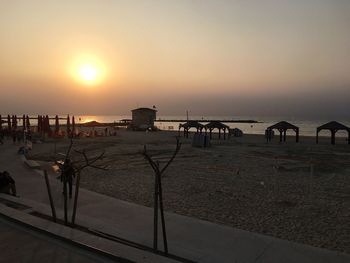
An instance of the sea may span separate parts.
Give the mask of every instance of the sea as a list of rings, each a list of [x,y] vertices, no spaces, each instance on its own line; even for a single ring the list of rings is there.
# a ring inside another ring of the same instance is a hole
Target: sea
[[[282,117],[265,117],[243,116],[189,116],[189,120],[220,120],[231,128],[238,128],[243,131],[244,134],[259,134],[264,135],[266,128],[282,120],[287,121],[299,127],[300,136],[316,136],[316,128],[321,125],[333,120],[330,119],[316,120],[298,119]],[[82,115],[80,116],[75,116],[76,123],[82,123],[94,120],[98,122],[109,123],[117,122],[123,119],[131,119],[131,115]],[[167,122],[164,120],[186,120],[187,116],[165,116],[159,115],[155,124],[160,130],[173,130],[177,131],[179,126],[179,122]],[[258,123],[225,123],[225,120],[251,120],[258,121]],[[337,121],[349,127],[350,127],[350,120],[337,119]],[[346,131],[338,131],[337,136],[342,137],[347,137],[348,135]],[[329,135],[329,131],[321,131],[319,136],[325,136]],[[293,134],[293,131],[288,131],[287,134]],[[206,124],[206,122],[202,122],[202,124]]]

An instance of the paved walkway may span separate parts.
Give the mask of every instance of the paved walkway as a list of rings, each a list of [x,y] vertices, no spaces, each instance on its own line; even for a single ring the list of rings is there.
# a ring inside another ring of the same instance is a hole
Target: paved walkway
[[[350,262],[350,255],[335,252],[295,243],[237,229],[171,213],[166,213],[166,220],[170,253],[199,262],[272,262],[296,262],[301,263],[305,262],[330,263]],[[76,223],[151,247],[152,243],[153,209],[123,201],[86,190],[81,189],[79,201],[79,206]],[[0,170],[7,169],[16,180],[19,195],[24,198],[45,204],[49,204],[43,175],[25,166],[20,156],[16,154],[17,148],[8,143],[0,147]],[[50,179],[56,206],[60,209],[63,207],[62,188],[58,180],[52,175]]]
[[[0,248],[1,250],[0,263],[17,262],[55,263],[55,262],[78,263],[92,263],[113,262],[107,258],[99,257],[84,250],[49,237],[32,230],[20,226],[0,218]]]

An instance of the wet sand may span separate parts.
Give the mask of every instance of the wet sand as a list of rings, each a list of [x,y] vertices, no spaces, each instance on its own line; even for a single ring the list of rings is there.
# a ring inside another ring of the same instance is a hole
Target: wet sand
[[[301,136],[300,143],[295,143],[294,137],[287,137],[287,143],[279,144],[277,136],[272,143],[267,144],[263,136],[253,135],[246,135],[241,138],[232,138],[226,141],[213,139],[211,148],[195,148],[191,146],[191,138],[187,139],[181,137],[182,147],[177,157],[165,173],[163,181],[164,208],[169,211],[272,236],[320,247],[350,253],[350,148],[344,138],[337,138],[338,145],[332,146],[329,138],[321,138],[319,146],[315,144],[315,138]],[[117,137],[86,138],[74,140],[74,148],[87,150],[91,157],[105,150],[104,164],[108,165],[108,171],[89,169],[84,170],[81,180],[82,187],[120,199],[152,207],[154,177],[152,169],[142,155],[143,145],[147,144],[151,154],[163,164],[169,159],[175,147],[177,132],[140,132],[118,131]],[[49,163],[63,157],[56,153],[65,153],[69,144],[67,139],[48,139],[45,143],[35,144],[29,158]]]

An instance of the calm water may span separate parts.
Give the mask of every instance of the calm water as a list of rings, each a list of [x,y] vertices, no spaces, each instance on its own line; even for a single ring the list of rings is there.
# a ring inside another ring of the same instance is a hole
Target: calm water
[[[266,128],[274,124],[279,121],[284,120],[288,121],[300,128],[300,135],[307,136],[315,136],[316,131],[316,127],[317,127],[331,120],[305,120],[291,119],[280,117],[265,117],[243,116],[236,116],[235,118],[222,116],[190,116],[189,120],[190,119],[210,119],[233,120],[241,120],[245,119],[256,120],[262,123],[225,123],[231,128],[237,128],[241,129],[244,133],[249,134],[264,134]],[[85,122],[93,120],[100,122],[112,122],[117,121],[123,119],[130,119],[132,116],[104,115],[98,116],[76,116],[76,123]],[[163,130],[178,130],[179,123],[171,122],[157,121],[156,124],[157,127]],[[161,115],[156,117],[158,119],[186,119],[186,116],[163,116]],[[350,120],[336,120],[338,121],[350,127]],[[347,132],[339,131],[336,136],[347,136]],[[329,133],[326,131],[322,131],[319,135],[326,135]],[[290,130],[289,134],[293,134],[294,132]]]

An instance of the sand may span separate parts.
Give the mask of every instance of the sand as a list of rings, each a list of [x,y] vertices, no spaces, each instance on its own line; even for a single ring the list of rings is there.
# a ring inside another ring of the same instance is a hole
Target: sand
[[[338,138],[338,145],[330,145],[330,138],[322,138],[317,146],[314,138],[301,137],[300,143],[296,144],[293,137],[287,137],[287,143],[280,144],[277,137],[272,143],[267,144],[263,136],[253,135],[246,135],[241,138],[232,138],[226,141],[214,139],[210,148],[195,148],[191,146],[191,138],[187,139],[181,138],[182,146],[179,154],[165,173],[163,181],[164,203],[166,211],[198,218],[246,230],[319,247],[350,253],[350,147],[344,138]],[[108,165],[108,171],[89,169],[84,170],[81,180],[81,187],[120,199],[148,206],[152,206],[154,176],[151,168],[142,155],[143,145],[147,144],[151,154],[160,161],[161,166],[169,158],[175,147],[176,132],[142,132],[118,131],[118,136],[112,137],[75,139],[74,148],[87,150],[91,157],[105,150],[104,164]],[[34,144],[34,148],[30,155],[32,159],[48,162],[61,158],[57,153],[65,153],[69,141],[65,139],[54,140],[50,139],[42,144]],[[313,162],[313,177],[311,172]]]

